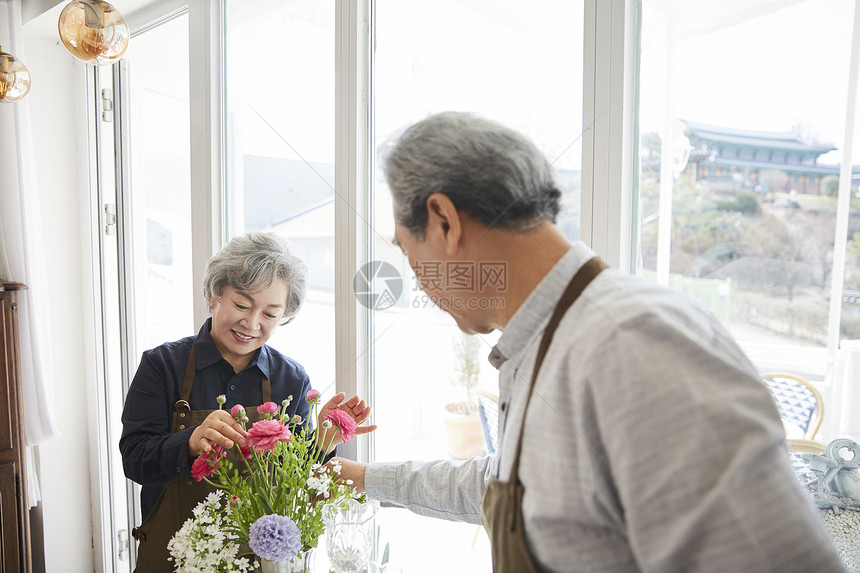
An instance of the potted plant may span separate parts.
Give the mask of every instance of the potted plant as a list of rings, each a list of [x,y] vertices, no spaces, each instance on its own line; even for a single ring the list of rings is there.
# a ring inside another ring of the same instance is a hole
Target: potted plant
[[[463,389],[460,399],[445,406],[445,423],[449,446],[449,454],[456,459],[464,459],[485,454],[485,442],[478,410],[478,402],[474,390],[479,383],[481,339],[476,336],[462,333],[454,342],[455,356],[455,374],[451,381],[453,385]]]

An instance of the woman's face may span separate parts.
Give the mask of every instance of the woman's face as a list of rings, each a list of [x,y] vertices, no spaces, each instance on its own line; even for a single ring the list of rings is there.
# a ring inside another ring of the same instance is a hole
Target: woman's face
[[[285,312],[288,293],[287,282],[281,279],[273,283],[269,288],[252,293],[239,291],[228,285],[223,288],[220,296],[214,296],[209,300],[212,311],[212,324],[211,335],[220,353],[238,372],[246,366],[256,352],[271,336],[277,327]]]

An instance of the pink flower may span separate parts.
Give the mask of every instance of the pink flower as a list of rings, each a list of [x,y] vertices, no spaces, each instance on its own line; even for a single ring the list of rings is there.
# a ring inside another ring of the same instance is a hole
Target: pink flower
[[[320,395],[319,391],[314,389],[310,389],[306,394],[305,400],[309,403],[315,403],[319,401]]]
[[[245,407],[240,404],[236,404],[231,408],[230,413],[233,418],[238,419],[240,418],[241,414],[243,414],[245,410],[244,408]]]
[[[263,414],[274,414],[278,412],[278,407],[276,403],[269,401],[271,402],[266,402],[257,407],[258,413]]]
[[[195,460],[192,465],[191,472],[194,479],[199,482],[216,472],[218,468],[218,463],[224,456],[224,452],[222,446],[216,446],[208,453],[200,454]]]
[[[253,454],[253,453],[250,447],[246,445],[247,446],[240,446],[240,455],[242,460],[247,460],[251,458]]]
[[[255,451],[267,452],[271,452],[275,447],[279,441],[289,442],[291,433],[287,427],[282,424],[279,420],[260,420],[252,425],[248,433],[246,440],[249,447],[253,447]]]
[[[344,442],[349,441],[355,434],[356,424],[354,419],[347,413],[341,410],[333,410],[324,416],[324,420],[328,420],[340,430],[341,436]]]

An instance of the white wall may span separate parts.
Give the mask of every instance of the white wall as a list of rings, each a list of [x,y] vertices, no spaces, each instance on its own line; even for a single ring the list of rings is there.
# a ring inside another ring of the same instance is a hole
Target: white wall
[[[42,497],[41,508],[44,539],[44,562],[46,572],[89,572],[94,570],[90,481],[88,386],[95,377],[87,371],[91,350],[89,324],[90,293],[85,290],[91,267],[88,242],[86,134],[80,128],[85,110],[83,67],[72,58],[54,35],[43,34],[37,20],[54,17],[52,28],[56,31],[55,10],[25,24],[25,54],[21,57],[31,72],[32,83],[29,100],[38,178],[39,204],[47,256],[50,333],[52,345],[54,410],[61,436],[39,446],[39,472]],[[40,563],[40,555],[33,562]]]

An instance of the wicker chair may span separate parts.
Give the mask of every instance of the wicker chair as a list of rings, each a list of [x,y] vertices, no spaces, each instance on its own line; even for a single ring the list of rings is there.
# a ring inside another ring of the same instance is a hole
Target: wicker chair
[[[762,376],[775,401],[781,417],[786,424],[799,428],[803,434],[802,438],[808,440],[814,440],[822,422],[824,411],[823,399],[818,390],[808,381],[804,378],[793,374],[776,372],[764,374]]]
[[[808,469],[808,462],[801,453],[821,454],[826,447],[814,440],[823,419],[823,400],[817,389],[803,377],[787,373],[769,373],[762,376],[775,401],[782,420],[786,426],[798,428],[803,434],[802,438],[788,438],[786,442],[792,466],[796,473],[802,473]]]

